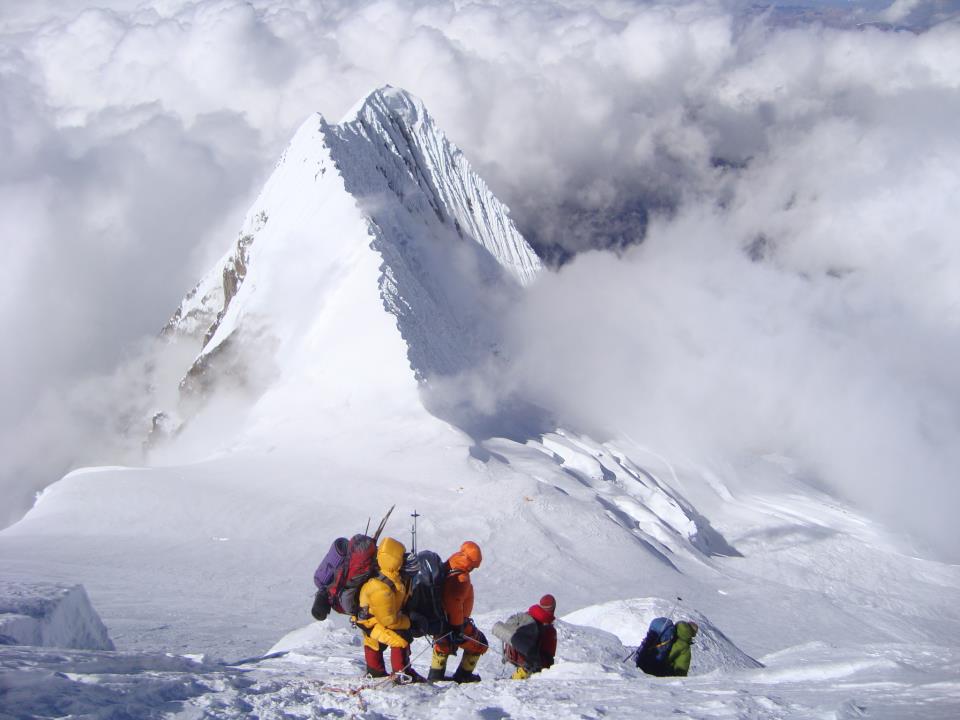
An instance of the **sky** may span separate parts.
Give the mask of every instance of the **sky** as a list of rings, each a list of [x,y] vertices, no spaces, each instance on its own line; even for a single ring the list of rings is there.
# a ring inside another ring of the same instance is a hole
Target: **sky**
[[[950,361],[958,352],[960,185],[960,29],[957,2],[839,3],[851,27],[781,22],[769,12],[743,16],[743,3],[445,1],[169,0],[100,2],[0,3],[0,229],[6,241],[0,272],[0,319],[7,338],[0,356],[0,484],[11,493],[0,524],[16,519],[35,491],[78,464],[137,462],[143,427],[130,421],[150,412],[142,371],[158,332],[183,296],[230,244],[249,206],[295,128],[316,110],[335,120],[372,88],[389,83],[418,94],[545,256],[569,261],[543,278],[507,322],[513,363],[484,393],[528,395],[567,421],[602,435],[626,432],[674,452],[715,457],[774,452],[803,458],[811,477],[943,550],[960,547],[947,507],[958,507],[960,380]],[[920,32],[851,28],[867,21],[933,26]]]

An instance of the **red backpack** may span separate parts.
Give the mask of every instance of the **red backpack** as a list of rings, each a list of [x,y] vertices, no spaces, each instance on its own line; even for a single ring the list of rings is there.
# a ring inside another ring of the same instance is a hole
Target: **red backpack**
[[[356,534],[349,540],[343,561],[338,567],[328,588],[329,605],[337,612],[348,615],[356,615],[359,610],[359,592],[364,583],[378,573],[376,558],[378,540],[394,507],[391,507],[372,538],[365,534]]]

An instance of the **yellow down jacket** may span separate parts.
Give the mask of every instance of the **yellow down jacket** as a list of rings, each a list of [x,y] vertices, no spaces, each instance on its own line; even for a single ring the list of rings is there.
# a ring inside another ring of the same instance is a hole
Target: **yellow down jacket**
[[[368,580],[361,588],[359,599],[360,612],[356,623],[364,628],[364,644],[378,651],[381,643],[390,647],[406,647],[409,643],[396,631],[410,628],[410,619],[401,610],[407,598],[408,590],[400,576],[405,548],[398,540],[388,537],[383,539],[377,551],[377,560],[380,571],[380,576]]]

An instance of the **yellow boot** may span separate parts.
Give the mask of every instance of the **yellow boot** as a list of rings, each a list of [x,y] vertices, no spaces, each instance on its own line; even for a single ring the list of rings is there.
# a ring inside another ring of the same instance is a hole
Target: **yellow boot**
[[[445,675],[447,660],[450,655],[441,653],[434,649],[431,661],[431,665],[427,679],[432,682],[446,679]]]
[[[529,678],[530,674],[527,670],[522,667],[518,666],[510,679],[519,680],[523,680]]]
[[[467,683],[480,681],[481,677],[473,672],[477,665],[481,656],[480,654],[468,653],[465,651],[459,666],[457,670],[453,676],[453,680],[459,683]]]

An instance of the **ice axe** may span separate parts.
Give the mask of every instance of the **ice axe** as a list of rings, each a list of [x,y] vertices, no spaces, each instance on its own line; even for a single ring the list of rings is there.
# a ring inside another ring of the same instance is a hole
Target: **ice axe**
[[[394,504],[388,511],[380,523],[373,537],[374,545],[378,542],[380,536],[391,514],[395,507]]]

